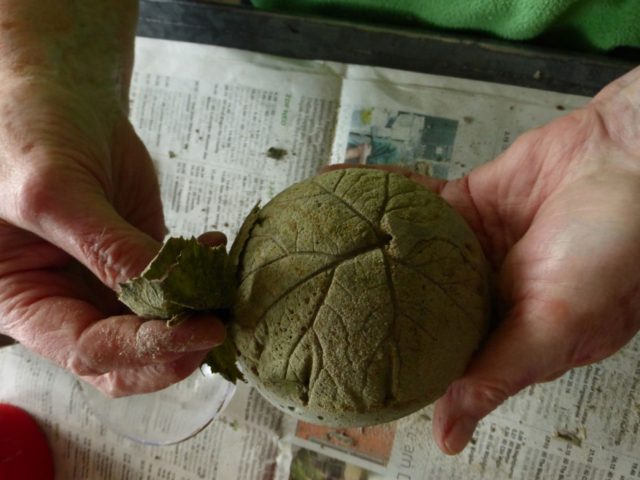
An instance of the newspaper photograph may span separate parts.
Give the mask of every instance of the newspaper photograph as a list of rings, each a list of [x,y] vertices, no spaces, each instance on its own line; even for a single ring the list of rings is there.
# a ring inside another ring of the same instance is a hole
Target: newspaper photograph
[[[589,98],[530,90],[518,87],[500,86],[459,79],[445,79],[430,75],[391,71],[387,69],[349,65],[341,93],[340,104],[331,162],[377,165],[398,165],[420,173],[443,179],[458,178],[467,174],[474,168],[495,158],[513,143],[520,134],[549,122],[572,110],[586,105]]]
[[[197,236],[210,229],[224,232],[231,243],[244,218],[258,201],[264,204],[289,185],[314,175],[328,164],[397,165],[441,179],[456,179],[501,154],[519,135],[587,104],[589,98],[536,90],[380,68],[286,59],[216,47],[141,38],[137,39],[136,62],[131,88],[130,119],[150,152],[159,177],[166,219],[171,236]],[[298,421],[272,407],[256,390],[242,382],[221,416],[192,438],[170,446],[149,446],[126,439],[107,429],[85,404],[74,376],[17,345],[0,349],[0,401],[20,406],[33,415],[45,433],[55,456],[57,479],[208,479],[275,480],[342,479],[346,480],[543,479],[592,480],[640,478],[640,351],[640,337],[626,347],[604,362],[572,370],[554,382],[529,387],[482,420],[469,446],[461,454],[450,458],[439,451],[432,438],[432,406],[389,424],[358,428],[327,428]]]
[[[446,179],[448,175],[458,126],[458,120],[397,110],[390,110],[371,107],[369,108],[354,108],[349,129],[347,144],[343,163],[367,165],[393,165],[406,167],[423,174]]]

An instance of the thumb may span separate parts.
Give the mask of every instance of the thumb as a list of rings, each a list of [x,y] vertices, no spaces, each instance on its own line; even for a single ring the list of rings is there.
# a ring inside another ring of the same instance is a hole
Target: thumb
[[[60,195],[60,190],[55,188],[43,189],[31,197],[29,204],[30,216],[24,215],[26,225],[21,225],[70,254],[86,267],[104,284],[115,291],[119,284],[141,273],[159,251],[164,231],[164,222],[161,209],[144,222],[147,227],[148,234],[137,229],[120,216],[100,191],[77,188],[65,196]]]
[[[119,290],[119,284],[129,279],[140,275],[160,250],[161,244],[149,235],[137,229],[120,217],[117,212],[104,200],[101,204],[96,204],[88,211],[68,211],[57,219],[56,226],[51,230],[56,230],[56,244],[72,255],[83,264],[106,285],[114,290]],[[74,222],[74,217],[79,219]]]
[[[463,450],[472,437],[479,421],[498,407],[506,400],[523,389],[535,383],[554,380],[566,372],[571,366],[566,339],[549,329],[540,326],[543,322],[534,315],[520,315],[516,312],[512,312],[498,329],[489,339],[473,360],[464,376],[449,387],[445,395],[436,402],[434,414],[433,432],[436,443],[443,452],[450,455],[457,454]]]

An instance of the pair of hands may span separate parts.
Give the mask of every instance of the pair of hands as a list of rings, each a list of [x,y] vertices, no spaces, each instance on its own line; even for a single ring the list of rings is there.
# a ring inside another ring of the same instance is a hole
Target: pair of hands
[[[223,341],[225,332],[217,318],[204,316],[169,330],[161,321],[144,321],[122,309],[116,298],[119,283],[139,274],[159,250],[165,231],[158,186],[150,157],[126,117],[127,89],[130,71],[122,69],[120,93],[105,103],[104,88],[76,88],[44,70],[27,75],[11,74],[0,83],[0,331],[89,381],[111,397],[159,390],[188,376],[200,363],[206,352]],[[497,159],[473,171],[468,177],[448,182],[400,172],[438,192],[458,210],[473,228],[499,277],[502,322],[472,362],[463,378],[455,382],[437,403],[433,431],[439,447],[449,455],[463,450],[479,420],[508,398],[529,385],[555,379],[571,368],[602,360],[624,346],[640,328],[640,218],[636,212],[640,197],[640,69],[635,70],[603,90],[587,107],[523,135]],[[213,245],[224,241],[220,235],[207,235],[203,240]]]

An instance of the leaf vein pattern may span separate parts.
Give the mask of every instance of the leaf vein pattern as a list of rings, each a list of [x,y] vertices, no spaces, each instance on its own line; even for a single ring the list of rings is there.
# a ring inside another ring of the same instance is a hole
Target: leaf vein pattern
[[[473,327],[479,334],[481,333],[478,327],[475,323],[471,322],[471,318],[469,314],[457,301],[451,294],[441,287],[441,285],[425,273],[406,262],[404,262],[398,259],[394,258],[393,261],[398,264],[403,266],[408,269],[413,271],[427,280],[446,296],[452,303],[458,307],[458,310],[462,311],[465,317],[469,320]]]
[[[394,323],[392,327],[395,331],[398,314],[399,314],[405,317],[413,324],[429,336],[432,340],[437,340],[424,326],[419,324],[401,309],[397,299],[397,293],[393,282],[391,273],[390,256],[382,249],[381,249],[385,264],[385,271],[392,299],[392,303],[395,315],[394,316]]]
[[[346,353],[350,362],[353,363],[351,356],[352,347],[348,328],[345,320],[343,316],[331,306],[325,303],[324,305],[327,309],[331,310],[336,317],[338,317],[344,329],[345,333],[345,338],[347,345]]]
[[[278,247],[282,250],[284,254],[289,254],[289,251],[282,245],[280,241],[275,238],[274,236],[265,234],[255,234],[250,237],[253,238],[264,238],[270,240]]]
[[[269,205],[274,206],[278,206],[285,205],[302,200],[307,200],[327,195],[327,193],[331,194],[332,193],[325,190],[321,193],[318,193],[313,195],[309,195],[301,194],[300,196],[292,198],[287,198],[279,200],[272,199],[269,203]]]
[[[378,236],[378,233],[376,228],[363,214],[358,211],[341,197],[332,192],[328,190],[323,186],[319,184],[314,181],[313,183],[317,185],[328,193],[335,196],[340,202],[350,210],[368,226],[369,226],[374,233]]]
[[[319,350],[319,364],[317,367],[317,373],[315,378],[310,378],[308,390],[308,397],[312,398],[314,389],[318,379],[321,373],[324,369],[324,363],[325,365],[324,356],[324,350],[320,341],[314,328],[312,326],[311,331],[313,332],[314,338],[313,336],[314,344]],[[313,364],[312,366],[312,375],[313,373]]]
[[[344,198],[344,196],[348,195],[351,190],[361,181],[362,177],[361,177],[357,179],[356,180],[346,191],[342,193],[341,198]],[[334,193],[336,196],[338,195]],[[344,176],[343,177],[344,179]],[[336,189],[337,191],[337,188]],[[334,191],[335,193],[335,190]]]
[[[267,267],[276,263],[281,260],[290,258],[298,255],[303,256],[317,256],[338,257],[338,255],[322,252],[305,251],[301,251],[281,256],[262,264],[252,270],[245,275],[240,282],[240,285],[250,276]]]
[[[380,224],[380,223],[386,212],[385,212],[389,201],[390,199],[390,194],[389,190],[390,186],[390,177],[388,174],[385,179],[384,196],[384,198],[381,207],[380,214],[377,219],[377,223]]]
[[[364,369],[365,375],[364,381],[361,392],[362,397],[364,397],[364,393],[368,386],[370,377],[369,372],[372,366],[377,354],[380,349],[392,336],[392,331],[395,325],[395,311],[394,313],[394,319],[393,326],[389,328],[387,334],[378,344],[374,350],[369,357],[366,365]]]
[[[285,372],[285,379],[289,371],[292,357],[298,347],[302,341],[311,330],[316,320],[320,310],[325,304],[325,299],[332,284],[335,275],[336,269],[334,268],[329,279],[328,279],[326,287],[322,290],[324,290],[320,296],[321,298],[311,317],[311,324],[304,334],[296,341],[287,357],[287,366]]]
[[[345,171],[343,171],[340,177],[334,186],[332,194],[333,193],[335,196],[335,193],[342,181],[345,177],[347,172]]]
[[[336,260],[328,264],[322,268],[315,271],[303,278],[290,287],[279,296],[272,304],[267,307],[260,317],[256,320],[256,324],[262,322],[270,310],[292,292],[314,278],[330,270],[338,267],[343,263],[361,255],[379,248],[378,244],[373,246],[369,246],[357,249],[347,254],[341,256]]]

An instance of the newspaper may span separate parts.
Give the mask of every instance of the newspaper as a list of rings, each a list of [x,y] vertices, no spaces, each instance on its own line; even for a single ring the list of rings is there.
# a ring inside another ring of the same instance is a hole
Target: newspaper
[[[232,240],[245,215],[257,201],[265,202],[287,186],[312,175],[328,163],[394,164],[442,178],[456,178],[501,154],[520,134],[588,103],[588,98],[466,80],[328,62],[292,60],[215,47],[140,38],[136,47],[136,61],[131,90],[131,120],[150,151],[158,174],[170,235],[196,236],[208,230],[221,230]],[[58,479],[317,479],[583,479],[587,480],[640,478],[640,396],[640,338],[636,337],[626,348],[604,362],[574,370],[552,383],[532,386],[511,399],[480,423],[472,443],[457,457],[447,457],[438,450],[431,436],[432,406],[391,424],[362,428],[340,429],[314,426],[283,415],[246,384],[241,384],[222,415],[194,437],[172,446],[150,446],[124,439],[104,426],[86,405],[74,376],[17,345],[0,350],[0,401],[22,406],[37,419],[52,446]]]

